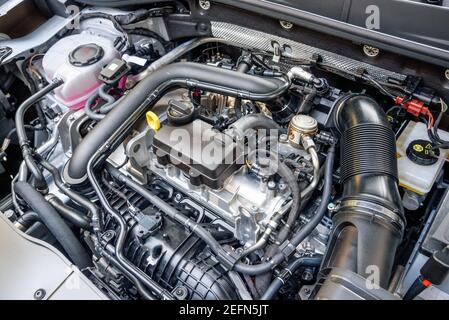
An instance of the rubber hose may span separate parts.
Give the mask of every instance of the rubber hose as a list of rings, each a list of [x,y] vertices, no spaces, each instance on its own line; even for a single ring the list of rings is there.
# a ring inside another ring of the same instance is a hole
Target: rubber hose
[[[56,239],[77,267],[81,270],[92,265],[91,258],[71,230],[57,212],[43,196],[34,188],[30,184],[23,182],[17,182],[14,186],[16,193],[29,205],[31,209],[38,214],[41,220]]]
[[[266,116],[262,114],[249,114],[239,119],[232,124],[229,129],[230,131],[233,130],[241,137],[245,134],[247,130],[254,129],[280,129],[280,126],[274,121]]]
[[[102,228],[101,223],[102,220],[100,215],[100,211],[97,206],[88,199],[76,192],[69,188],[63,181],[59,172],[57,168],[41,158],[40,161],[41,165],[53,175],[54,182],[61,192],[63,193],[80,205],[84,207],[90,212],[92,216],[91,220],[92,226],[95,232],[99,232]]]
[[[327,211],[328,205],[331,197],[333,176],[333,169],[336,151],[336,147],[332,144],[329,148],[325,164],[324,179],[324,184],[321,202],[319,206],[316,211],[315,215],[310,219],[308,223],[299,229],[291,239],[290,241],[293,246],[299,245],[317,226],[321,221]]]
[[[30,170],[36,181],[36,187],[40,190],[45,190],[47,187],[44,176],[36,163],[33,158],[32,154],[33,154],[26,134],[26,130],[24,120],[25,114],[27,110],[45,96],[56,88],[63,84],[63,81],[59,79],[55,79],[52,83],[49,84],[45,87],[34,94],[22,103],[17,110],[15,116],[15,121],[17,132],[18,139],[22,152],[23,158],[29,170]]]
[[[90,219],[85,215],[66,205],[59,199],[55,195],[50,195],[47,200],[60,214],[63,218],[69,221],[79,228],[86,229],[90,229]]]
[[[23,231],[28,229],[31,225],[40,220],[40,218],[38,214],[36,212],[32,211],[27,211],[17,219],[15,223],[19,224],[18,228]]]
[[[286,269],[284,270],[284,274],[288,277],[294,274],[295,271],[304,266],[311,267],[319,267],[323,257],[301,257],[296,259],[290,263]],[[264,294],[259,300],[272,300],[279,290],[285,283],[286,279],[283,278],[279,276],[273,280]]]
[[[99,89],[95,91],[87,100],[84,107],[85,114],[91,119],[95,121],[101,121],[105,116],[101,114],[96,113],[93,109],[94,103],[95,105],[95,100],[99,98]]]
[[[286,240],[290,232],[291,227],[293,226],[297,219],[299,215],[301,207],[301,194],[299,186],[295,176],[289,167],[283,162],[281,162],[278,156],[275,152],[267,150],[263,150],[259,149],[258,152],[262,153],[269,153],[271,158],[276,159],[278,168],[277,173],[284,181],[289,187],[291,191],[292,200],[292,204],[290,208],[289,214],[286,222],[279,232],[277,238],[277,242],[281,243]]]

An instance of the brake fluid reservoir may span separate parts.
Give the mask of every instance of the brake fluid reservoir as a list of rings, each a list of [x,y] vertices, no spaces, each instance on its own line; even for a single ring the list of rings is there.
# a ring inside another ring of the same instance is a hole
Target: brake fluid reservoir
[[[64,84],[55,90],[55,98],[64,105],[73,109],[81,108],[87,99],[98,88],[101,83],[98,77],[103,67],[113,59],[119,57],[119,53],[114,46],[113,40],[102,36],[84,33],[69,36],[61,39],[50,48],[43,58],[43,68],[48,81],[58,78],[64,79]]]
[[[410,121],[400,136],[397,141],[398,171],[399,175],[400,185],[408,190],[420,195],[425,195],[430,191],[444,163],[448,156],[448,150],[439,149],[433,150],[434,145],[430,141],[427,132],[427,126],[423,123]],[[449,133],[442,130],[438,130],[439,136],[444,140],[449,140]]]

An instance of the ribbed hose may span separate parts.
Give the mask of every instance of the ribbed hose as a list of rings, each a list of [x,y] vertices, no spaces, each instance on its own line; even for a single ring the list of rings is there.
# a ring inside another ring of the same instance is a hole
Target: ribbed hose
[[[388,127],[373,123],[365,123],[346,129],[342,135],[341,140],[341,156],[350,161],[343,161],[341,165],[341,179],[343,183],[354,176],[363,175],[388,175],[397,180],[397,163],[395,155],[396,146],[395,141],[395,136],[392,130]]]
[[[398,188],[395,136],[384,112],[374,100],[365,95],[348,95],[341,100],[336,107],[335,120],[336,126],[341,134],[341,178],[343,185],[343,195],[338,210],[333,216],[333,230],[323,263],[323,269],[327,269],[326,274],[331,274],[333,268],[343,268],[367,277],[371,275],[373,268],[378,271],[379,281],[378,286],[386,288],[391,274],[396,250],[402,238],[404,223],[401,201]],[[334,299],[334,293],[326,292],[318,292],[317,299]]]

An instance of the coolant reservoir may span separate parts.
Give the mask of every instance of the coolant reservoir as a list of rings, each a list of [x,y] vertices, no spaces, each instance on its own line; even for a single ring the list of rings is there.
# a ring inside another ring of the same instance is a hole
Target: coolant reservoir
[[[43,58],[43,66],[46,77],[50,81],[56,78],[60,78],[64,80],[64,84],[55,90],[55,98],[64,105],[73,109],[76,109],[83,106],[88,97],[96,90],[101,83],[98,77],[103,67],[113,59],[119,57],[119,53],[114,46],[113,40],[102,36],[91,34],[76,34],[61,39],[50,48]]]
[[[427,132],[427,126],[423,123],[410,121],[400,136],[397,141],[398,165],[398,169],[400,185],[410,191],[419,195],[425,195],[430,191],[444,163],[448,156],[448,150],[439,149],[432,150],[433,145],[430,141]],[[444,140],[449,140],[449,133],[442,130],[438,130],[439,136]]]

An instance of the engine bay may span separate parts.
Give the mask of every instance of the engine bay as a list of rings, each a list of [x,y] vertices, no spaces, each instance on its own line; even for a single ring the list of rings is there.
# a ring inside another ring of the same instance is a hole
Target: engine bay
[[[109,299],[214,300],[402,299],[425,298],[426,288],[419,288],[421,280],[428,279],[439,298],[449,299],[449,283],[444,274],[435,271],[449,254],[447,171],[449,140],[447,116],[447,79],[429,87],[417,69],[408,74],[377,65],[374,59],[362,61],[285,37],[218,19],[194,25],[198,36],[182,36],[183,26],[176,19],[189,13],[189,6],[171,3],[161,6],[147,6],[130,10],[85,6],[74,16],[52,17],[31,33],[39,42],[11,38],[0,42],[2,77],[0,96],[2,130],[7,130],[1,150],[5,197],[0,206],[8,224],[24,235],[52,246],[78,270],[99,296]],[[174,27],[181,34],[175,38],[170,33]],[[192,11],[198,1],[188,1]]]

